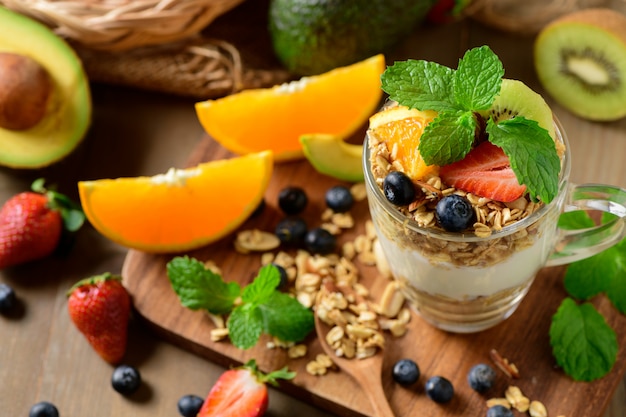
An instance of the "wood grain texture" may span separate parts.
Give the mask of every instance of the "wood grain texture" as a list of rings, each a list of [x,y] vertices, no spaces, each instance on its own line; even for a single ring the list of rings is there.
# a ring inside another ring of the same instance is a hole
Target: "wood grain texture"
[[[601,417],[626,370],[626,352],[621,348],[614,370],[601,380],[591,383],[575,383],[555,366],[548,340],[548,331],[552,315],[566,295],[562,286],[563,267],[541,270],[528,295],[516,313],[504,323],[482,333],[471,335],[457,335],[434,329],[414,314],[407,336],[388,340],[381,379],[395,415],[409,415],[412,410],[421,410],[422,415],[452,416],[467,415],[485,415],[485,397],[474,393],[466,382],[467,371],[476,363],[489,361],[489,351],[494,348],[519,367],[522,378],[512,381],[500,373],[497,384],[488,396],[502,396],[508,384],[516,384],[529,398],[543,401],[551,415]],[[297,377],[290,383],[282,383],[282,389],[289,394],[342,416],[367,416],[372,414],[367,399],[350,377],[342,372],[333,372],[321,378],[306,374],[304,367],[321,349],[313,334],[308,340],[309,352],[305,358],[290,361],[282,349],[267,349],[264,339],[255,347],[246,351],[239,350],[227,342],[211,342],[209,333],[214,324],[201,312],[191,311],[181,306],[167,279],[164,268],[172,256],[146,254],[130,250],[123,267],[124,283],[132,294],[136,309],[162,336],[183,348],[226,366],[255,358],[264,370],[276,369],[286,365],[297,372]],[[258,228],[271,231],[281,216],[275,204],[278,191],[287,185],[301,185],[307,190],[311,202],[304,215],[310,226],[317,221],[323,209],[323,195],[326,189],[339,182],[315,172],[306,160],[277,165],[266,196],[267,206],[260,216],[249,219],[240,229]],[[224,278],[247,284],[260,266],[260,255],[241,255],[232,249],[234,235],[189,254],[203,261],[214,260],[222,269]],[[391,378],[391,365],[402,357],[411,357],[417,361],[422,371],[421,383],[409,389],[394,384]],[[457,390],[452,403],[441,406],[428,399],[422,389],[424,381],[432,375],[441,375],[450,379]],[[606,299],[598,297],[596,305],[616,331],[620,346],[626,345],[626,318],[615,313]],[[229,157],[228,153],[210,138],[205,138],[193,154],[189,165],[202,161]],[[359,265],[362,279],[376,298],[385,284],[373,268]],[[357,227],[342,235],[340,239],[352,239],[363,230],[364,221],[368,218],[366,203],[361,201],[352,212],[357,221]]]

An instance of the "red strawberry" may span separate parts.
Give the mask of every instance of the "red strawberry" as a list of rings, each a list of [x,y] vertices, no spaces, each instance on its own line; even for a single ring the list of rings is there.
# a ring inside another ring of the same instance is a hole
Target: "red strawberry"
[[[526,186],[520,185],[510,165],[510,161],[501,148],[489,142],[485,141],[468,153],[464,159],[448,165],[441,167],[440,172],[441,179],[447,184],[459,189],[482,197],[486,197],[496,201],[507,202],[513,201],[522,196],[526,190]]]
[[[242,367],[231,369],[223,373],[218,379],[206,398],[199,412],[197,417],[257,417],[264,414],[268,406],[268,392],[266,383],[276,384],[277,378],[290,379],[296,375],[288,371],[284,368],[266,375],[262,373],[257,369],[255,360],[251,360]]]
[[[130,296],[122,284],[119,276],[106,273],[79,281],[69,291],[68,309],[71,320],[85,337],[94,349],[103,359],[112,364],[118,364],[122,359],[126,350],[128,326],[130,314],[131,302]]]
[[[34,182],[32,186],[33,191],[23,192],[12,197],[0,208],[0,269],[47,257],[54,252],[59,243],[64,227],[71,232],[79,229],[85,219],[80,207],[61,194],[44,188],[42,179]]]

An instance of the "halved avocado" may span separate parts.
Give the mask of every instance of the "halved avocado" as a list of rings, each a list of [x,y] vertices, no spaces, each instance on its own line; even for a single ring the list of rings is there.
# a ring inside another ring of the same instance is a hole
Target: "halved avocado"
[[[303,147],[303,151],[305,156],[314,168],[321,173],[342,180],[352,182],[360,182],[364,180],[364,175],[362,165],[362,157],[363,145],[353,144],[345,142],[341,137],[328,134],[309,134],[300,136],[300,141]]]
[[[17,130],[0,127],[0,164],[15,168],[37,168],[49,165],[68,155],[83,139],[91,123],[92,104],[89,83],[81,62],[73,49],[62,39],[42,24],[30,18],[0,6],[0,53],[23,55],[33,60],[46,70],[52,83],[52,88],[47,103],[45,114],[39,122],[30,128]]]

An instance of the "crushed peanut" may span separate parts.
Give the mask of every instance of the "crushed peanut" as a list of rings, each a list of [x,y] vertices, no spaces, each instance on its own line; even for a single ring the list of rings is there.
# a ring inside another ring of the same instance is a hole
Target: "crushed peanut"
[[[538,401],[534,400],[530,402],[529,410],[528,410],[531,417],[548,417],[547,409],[546,408],[544,404]]]
[[[509,386],[505,392],[505,396],[513,408],[521,412],[525,412],[528,411],[530,404],[530,399],[524,395],[519,387],[515,386]]]

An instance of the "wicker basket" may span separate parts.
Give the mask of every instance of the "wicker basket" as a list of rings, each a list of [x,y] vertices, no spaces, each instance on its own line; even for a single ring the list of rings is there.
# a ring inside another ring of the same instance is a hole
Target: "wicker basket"
[[[85,0],[0,0],[1,4],[12,10],[31,17],[51,27],[60,36],[95,50],[121,51],[142,46],[163,44],[180,40],[198,33],[215,19],[244,1],[244,0]]]

